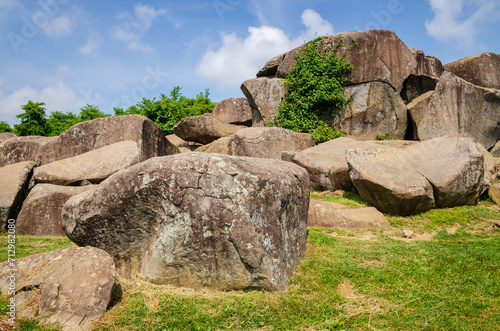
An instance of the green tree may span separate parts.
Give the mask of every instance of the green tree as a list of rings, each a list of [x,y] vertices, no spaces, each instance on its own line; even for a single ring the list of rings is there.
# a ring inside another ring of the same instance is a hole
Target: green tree
[[[330,140],[344,135],[341,131],[334,129],[324,120],[325,116],[334,117],[336,111],[351,102],[345,96],[345,87],[353,68],[346,59],[347,52],[351,47],[355,47],[355,42],[341,55],[337,57],[337,52],[343,43],[343,38],[333,47],[326,45],[326,37],[320,37],[305,44],[301,51],[296,56],[296,61],[284,82],[287,91],[280,106],[278,114],[271,124],[297,132],[304,132],[312,134],[314,140],[318,143]]]
[[[21,136],[25,136],[36,135],[45,136],[49,133],[50,129],[47,120],[44,107],[45,103],[41,102],[36,102],[35,103],[29,100],[27,104],[22,106],[22,108],[25,112],[16,116],[16,117],[21,119],[21,123],[13,126],[17,135]]]
[[[12,129],[8,123],[4,121],[0,121],[0,133],[7,132],[12,132]]]
[[[70,112],[66,113],[56,111],[52,112],[47,121],[50,129],[48,136],[55,136],[59,135],[65,131],[72,126],[80,122],[80,118],[76,115]]]
[[[110,116],[110,115],[103,113],[98,106],[87,104],[87,105],[81,108],[80,110],[79,119],[80,117],[80,122],[97,119],[98,118],[106,117]]]

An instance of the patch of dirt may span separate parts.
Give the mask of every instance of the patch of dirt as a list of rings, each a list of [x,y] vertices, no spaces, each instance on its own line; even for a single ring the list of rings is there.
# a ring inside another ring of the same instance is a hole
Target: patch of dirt
[[[0,330],[4,331],[13,330],[14,330],[16,326],[15,323],[12,323],[7,320],[0,320]]]
[[[346,279],[338,285],[337,290],[341,296],[349,301],[341,305],[341,308],[345,309],[348,316],[353,316],[363,314],[371,314],[378,313],[386,311],[393,308],[397,307],[397,305],[392,304],[386,300],[381,298],[364,296],[359,294],[356,289],[354,284],[353,284],[347,279]]]

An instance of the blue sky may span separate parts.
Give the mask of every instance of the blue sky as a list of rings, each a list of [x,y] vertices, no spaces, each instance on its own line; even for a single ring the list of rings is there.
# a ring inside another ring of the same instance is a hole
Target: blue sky
[[[65,0],[0,0],[0,120],[13,124],[19,122],[14,116],[22,112],[20,106],[29,100],[46,103],[47,111],[71,111],[76,113],[87,103],[97,105],[106,113],[112,113],[112,107],[127,107],[140,101],[143,97],[152,98],[168,92],[175,86],[181,86],[183,95],[192,97],[209,87],[213,101],[243,96],[239,87],[244,80],[252,78],[267,60],[319,35],[374,28],[392,29],[410,47],[421,49],[428,55],[435,55],[444,63],[487,51],[500,53],[500,0],[355,0],[351,1],[321,0],[245,0],[173,1],[89,0],[85,1]]]

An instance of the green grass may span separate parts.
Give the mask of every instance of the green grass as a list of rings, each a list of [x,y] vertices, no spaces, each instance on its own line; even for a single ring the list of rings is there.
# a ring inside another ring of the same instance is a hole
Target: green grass
[[[390,218],[394,233],[402,227],[436,232],[431,241],[404,241],[392,239],[383,231],[372,231],[374,237],[369,240],[361,240],[361,232],[318,228],[309,229],[307,250],[290,283],[290,288],[286,292],[240,291],[222,292],[176,288],[171,286],[156,286],[138,279],[120,280],[123,290],[123,299],[107,313],[95,330],[105,331],[124,330],[498,330],[500,326],[500,230],[488,225],[489,220],[500,219],[499,212],[493,210],[490,202],[484,201],[479,205],[436,210],[410,217]],[[70,246],[68,240],[27,238],[21,237],[19,242],[24,245],[19,254],[25,254]],[[343,198],[319,197],[345,203],[354,208],[366,205],[355,196],[346,193]],[[37,323],[24,321],[17,330],[48,330]],[[453,235],[448,234],[444,229],[458,222],[462,227]],[[0,237],[2,246],[6,238]]]
[[[67,237],[48,237],[44,238],[27,236],[16,236],[16,258],[21,258],[27,256],[59,249],[63,249],[75,246]],[[8,257],[8,237],[6,233],[0,236],[0,262],[6,261]]]
[[[343,192],[343,196],[322,195],[322,192],[312,191],[310,195],[311,199],[321,200],[329,202],[337,203],[346,205],[352,208],[360,208],[367,207],[370,205],[364,201],[359,195],[349,192]]]

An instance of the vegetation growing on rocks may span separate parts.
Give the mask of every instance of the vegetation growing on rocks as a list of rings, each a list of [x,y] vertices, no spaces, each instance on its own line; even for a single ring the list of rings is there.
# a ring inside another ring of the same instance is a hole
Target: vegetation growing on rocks
[[[345,89],[350,75],[354,67],[347,61],[346,57],[349,50],[357,44],[355,42],[339,56],[338,51],[343,44],[343,38],[333,47],[324,45],[323,40],[328,37],[319,37],[305,44],[301,51],[296,56],[297,62],[285,78],[284,85],[287,90],[279,109],[278,113],[272,124],[293,131],[310,133],[318,144],[344,135],[341,131],[333,129],[324,119],[324,115],[335,116],[335,112],[351,102],[345,95]]]

